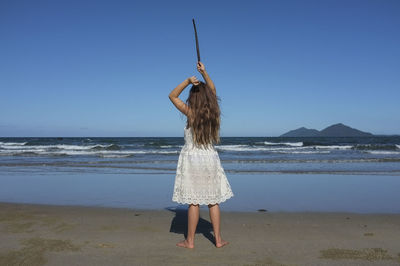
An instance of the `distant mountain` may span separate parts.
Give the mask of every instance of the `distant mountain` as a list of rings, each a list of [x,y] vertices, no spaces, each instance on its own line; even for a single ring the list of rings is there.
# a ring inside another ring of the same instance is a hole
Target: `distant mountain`
[[[308,129],[303,127],[293,130],[281,135],[280,137],[358,137],[373,136],[373,134],[355,129],[340,123],[329,126],[321,131],[314,129]]]
[[[308,129],[304,127],[299,128],[294,130],[292,130],[280,136],[281,137],[311,137],[318,136],[318,135],[320,132],[318,130],[314,129]]]
[[[373,134],[366,132],[365,132],[352,128],[341,123],[340,123],[329,126],[321,131],[320,132],[320,136],[324,136],[331,137],[329,136],[338,137],[350,137],[373,136]]]

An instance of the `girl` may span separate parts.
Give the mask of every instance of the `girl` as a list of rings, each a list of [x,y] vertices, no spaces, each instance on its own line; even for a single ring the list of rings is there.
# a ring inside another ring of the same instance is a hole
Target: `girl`
[[[181,151],[179,156],[172,200],[181,204],[189,204],[188,215],[188,230],[186,239],[177,243],[177,247],[194,248],[194,239],[199,217],[199,205],[208,205],[209,211],[214,233],[216,247],[221,247],[229,243],[221,238],[220,229],[220,214],[219,203],[223,202],[232,197],[233,195],[231,188],[221,164],[219,156],[213,145],[219,143],[220,111],[215,86],[205,69],[205,65],[198,61],[197,68],[203,77],[206,83],[200,81],[194,76],[187,79],[180,84],[169,94],[169,98],[179,111],[186,115],[187,119],[186,127],[184,129],[184,137],[185,143]],[[179,99],[179,94],[190,84],[192,84],[188,98],[185,103]]]

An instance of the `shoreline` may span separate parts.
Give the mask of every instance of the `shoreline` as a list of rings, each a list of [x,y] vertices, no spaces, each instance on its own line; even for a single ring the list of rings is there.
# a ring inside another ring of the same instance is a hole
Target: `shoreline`
[[[215,248],[212,242],[212,227],[208,215],[208,210],[201,210],[194,250],[179,248],[174,245],[184,238],[187,214],[184,209],[151,210],[113,207],[0,202],[0,265],[17,265],[22,262],[32,265],[219,265],[400,265],[400,214],[382,214],[339,212],[254,212],[222,211],[221,220],[222,237],[231,243],[222,249]]]
[[[0,209],[4,206],[11,205],[9,206],[15,205],[15,207],[19,206],[23,208],[33,207],[34,208],[47,208],[51,209],[64,208],[70,209],[74,208],[79,209],[91,209],[106,210],[140,212],[159,212],[175,210],[180,211],[185,211],[188,206],[186,205],[173,206],[161,208],[145,208],[110,206],[103,206],[72,204],[58,204],[40,203],[18,202],[14,202],[0,201]],[[220,207],[221,213],[234,214],[240,215],[253,214],[259,213],[262,214],[316,214],[327,215],[331,214],[338,215],[344,215],[349,214],[360,215],[369,216],[367,215],[376,216],[400,216],[400,213],[386,212],[371,212],[341,211],[327,211],[305,210],[299,210],[295,211],[287,210],[278,210],[257,209],[244,211],[242,210],[224,210],[222,203],[221,202]],[[200,212],[208,213],[208,207],[205,205],[200,205]]]

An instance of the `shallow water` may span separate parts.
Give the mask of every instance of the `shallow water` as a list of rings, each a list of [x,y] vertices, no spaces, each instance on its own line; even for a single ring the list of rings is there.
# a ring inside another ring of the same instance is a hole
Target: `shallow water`
[[[381,175],[298,174],[229,174],[228,178],[235,196],[220,205],[223,211],[256,211],[261,208],[270,211],[331,211],[369,213],[400,213],[400,194],[397,190],[400,186],[400,180],[399,176]],[[171,201],[174,179],[174,174],[135,174],[79,173],[30,172],[22,173],[0,172],[0,201],[5,202],[32,203],[46,204],[121,207],[145,209],[162,209],[170,207],[186,207],[175,203]]]

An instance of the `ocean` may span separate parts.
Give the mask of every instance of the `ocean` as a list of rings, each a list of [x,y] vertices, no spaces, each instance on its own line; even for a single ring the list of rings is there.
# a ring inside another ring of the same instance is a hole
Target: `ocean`
[[[270,211],[329,211],[372,213],[400,213],[400,194],[397,190],[400,186],[400,137],[388,136],[379,137],[347,138],[291,138],[269,137],[221,137],[221,144],[215,145],[235,196],[220,205],[223,211],[256,211],[261,208]],[[5,202],[116,207],[147,209],[187,208],[171,201],[178,157],[185,140],[181,137],[142,137],[122,138],[108,137],[96,138],[90,137],[68,138],[0,138],[0,201]]]
[[[327,137],[323,138],[319,137],[286,138],[278,137],[221,137],[221,144],[215,145],[226,173],[271,174],[291,173],[296,174],[319,174],[323,173],[358,174],[400,175],[400,136],[378,136],[376,137],[343,137],[337,138]],[[184,143],[183,137],[87,137],[65,138],[0,138],[0,168],[2,172],[23,172],[27,171],[42,172],[80,172],[142,174],[148,173],[157,174],[175,173],[179,153]]]

